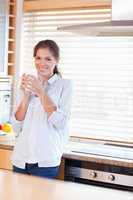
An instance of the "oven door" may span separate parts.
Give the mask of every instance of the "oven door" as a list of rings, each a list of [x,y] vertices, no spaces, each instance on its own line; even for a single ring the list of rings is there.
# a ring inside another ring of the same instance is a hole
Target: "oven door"
[[[76,182],[80,182],[81,183],[94,185],[108,187],[117,189],[133,191],[133,169],[129,168],[115,166],[103,164],[94,163],[85,161],[80,161],[76,160],[66,159],[65,164],[65,180]]]

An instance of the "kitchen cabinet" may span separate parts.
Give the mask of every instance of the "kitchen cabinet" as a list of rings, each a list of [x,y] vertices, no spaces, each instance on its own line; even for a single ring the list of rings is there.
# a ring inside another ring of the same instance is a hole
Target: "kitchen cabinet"
[[[12,170],[12,165],[10,159],[13,149],[15,142],[14,136],[6,135],[8,136],[0,136],[0,169],[5,169]],[[65,158],[62,158],[60,167],[59,172],[57,179],[59,179],[64,180],[64,174],[65,162]]]
[[[12,170],[12,165],[10,159],[12,151],[7,149],[4,149],[0,148],[0,169],[3,169]]]
[[[12,164],[10,158],[12,153],[12,149],[13,149],[12,145],[9,144],[9,147],[7,144],[3,145],[1,143],[0,154],[0,169],[3,169],[12,170]],[[66,159],[62,158],[60,167],[59,172],[57,179],[64,180],[64,172],[65,164],[65,160]],[[5,149],[8,148],[10,149]]]
[[[0,169],[3,169],[12,170],[12,164],[10,159],[12,152],[12,150],[2,149],[1,147],[0,152]],[[64,171],[65,163],[65,159],[62,159],[60,167],[59,172],[57,179],[64,180]]]

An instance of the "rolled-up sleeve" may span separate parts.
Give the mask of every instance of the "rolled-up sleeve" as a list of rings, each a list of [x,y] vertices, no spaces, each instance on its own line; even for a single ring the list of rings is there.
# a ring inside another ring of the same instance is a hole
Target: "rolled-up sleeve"
[[[70,117],[71,110],[72,98],[72,82],[69,80],[65,80],[62,90],[59,102],[57,108],[57,110],[52,113],[49,117],[48,120],[50,124],[51,122],[53,126],[58,129],[63,129],[65,126]]]
[[[22,129],[23,123],[23,121],[18,121],[15,116],[15,114],[14,112],[11,118],[11,122],[13,129],[13,130],[15,134],[15,136],[18,136]]]

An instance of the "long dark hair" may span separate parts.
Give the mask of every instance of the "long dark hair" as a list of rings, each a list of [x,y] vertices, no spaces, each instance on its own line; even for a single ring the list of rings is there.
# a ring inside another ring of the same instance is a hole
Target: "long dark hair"
[[[40,41],[35,45],[33,53],[33,57],[35,57],[37,53],[38,49],[48,48],[56,60],[59,61],[60,55],[60,51],[58,45],[52,40],[43,40],[41,41]],[[58,69],[58,66],[56,65],[53,72],[55,74],[57,74],[61,76],[61,74]]]

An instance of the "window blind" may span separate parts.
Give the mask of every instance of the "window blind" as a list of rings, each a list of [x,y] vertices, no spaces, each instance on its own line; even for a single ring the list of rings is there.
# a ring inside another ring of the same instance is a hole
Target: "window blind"
[[[32,56],[33,54],[33,47],[39,40],[48,39],[54,39],[58,44],[61,51],[61,57],[59,65],[59,68],[64,78],[72,79],[73,83],[73,92],[74,90],[71,118],[70,136],[71,135],[83,137],[117,140],[117,138],[127,141],[133,141],[133,64],[133,37],[94,37],[77,35],[74,33],[57,31],[57,27],[67,25],[106,21],[110,20],[110,8],[88,8],[90,9],[58,11],[29,12],[24,14],[23,41],[21,73],[26,72],[31,72],[35,69]]]

